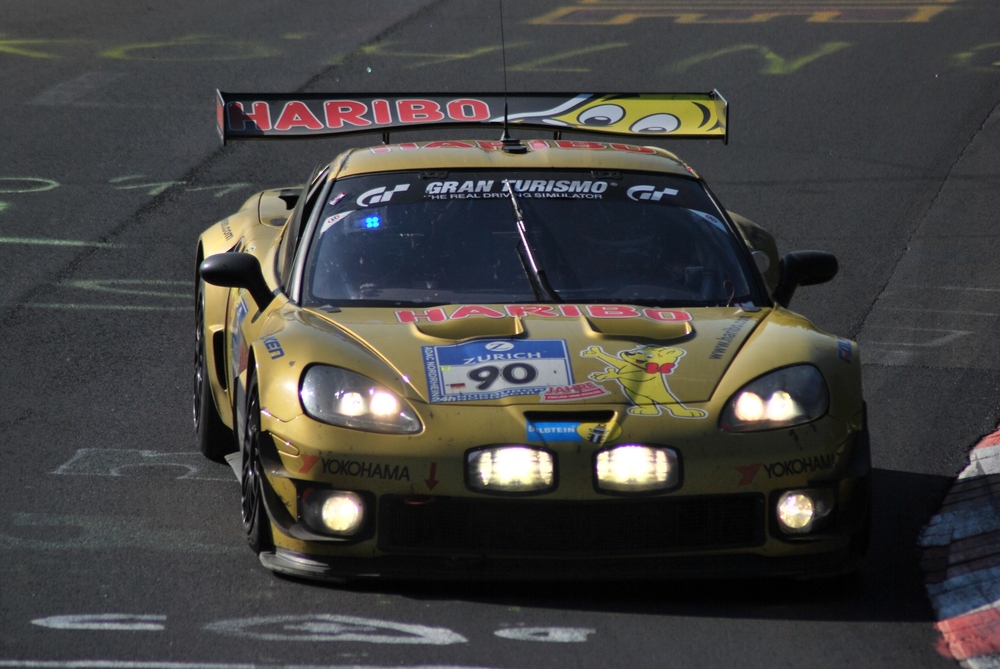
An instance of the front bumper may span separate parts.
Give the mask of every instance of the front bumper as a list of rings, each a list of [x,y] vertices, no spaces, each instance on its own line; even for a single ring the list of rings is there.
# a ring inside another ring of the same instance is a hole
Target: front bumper
[[[361,579],[480,581],[551,581],[774,577],[817,578],[852,572],[865,557],[870,529],[870,475],[840,483],[842,507],[832,522],[814,535],[796,538],[775,536],[764,495],[725,496],[664,500],[643,510],[631,500],[628,514],[609,513],[606,502],[603,510],[578,504],[576,514],[545,514],[537,507],[525,515],[511,514],[512,521],[478,523],[487,516],[472,513],[457,499],[459,512],[422,514],[429,506],[396,507],[421,513],[397,515],[393,521],[386,520],[395,502],[392,495],[379,500],[379,535],[354,546],[370,545],[362,557],[333,549],[332,545],[302,542],[293,547],[279,545],[273,553],[260,554],[262,565],[282,574],[341,583]],[[687,508],[662,505],[664,501],[682,502]],[[722,524],[706,507],[728,518]],[[588,524],[599,530],[590,535],[581,528]],[[680,509],[681,520],[672,522],[670,516]],[[455,522],[457,517],[467,521],[474,515],[477,523]],[[517,536],[518,522],[525,528],[521,537]],[[696,519],[686,514],[700,508]],[[609,516],[602,524],[599,517],[603,512]],[[554,528],[562,519],[567,527]]]
[[[769,557],[751,554],[571,560],[567,559],[469,558],[449,558],[422,556],[384,556],[376,558],[335,558],[303,554],[281,548],[259,555],[262,565],[280,574],[339,583],[346,583],[363,579],[530,582],[535,581],[610,581],[703,579],[766,577],[821,578],[850,573],[863,561],[863,553],[852,544],[835,552],[781,557]]]
[[[352,540],[297,536],[302,525],[294,521],[295,482],[285,478],[271,478],[272,483],[285,483],[284,495],[265,490],[269,516],[275,525],[277,549],[259,556],[264,567],[287,575],[338,582],[367,578],[500,581],[673,579],[743,577],[824,577],[850,572],[858,566],[867,550],[871,511],[871,472],[868,434],[865,421],[861,430],[839,447],[835,470],[809,469],[771,482],[761,474],[752,485],[729,485],[730,492],[710,494],[672,494],[625,498],[571,499],[534,498],[515,499],[466,494],[433,496],[419,491],[386,490],[370,496],[371,528],[365,535]],[[837,511],[810,535],[788,536],[777,530],[773,509],[782,490],[807,487],[835,488]]]

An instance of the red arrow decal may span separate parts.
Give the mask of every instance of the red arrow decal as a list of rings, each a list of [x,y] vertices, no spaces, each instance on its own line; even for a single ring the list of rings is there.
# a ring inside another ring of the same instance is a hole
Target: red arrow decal
[[[429,490],[433,490],[439,482],[436,478],[436,473],[437,463],[433,461],[430,466],[430,471],[429,478],[424,480]]]
[[[311,470],[321,458],[320,456],[308,455],[304,454],[300,456],[303,461],[303,465],[299,472],[304,474],[310,472]]]
[[[735,466],[736,470],[740,473],[741,479],[737,485],[742,486],[748,485],[752,483],[757,473],[761,467],[763,463],[755,463],[755,464],[740,466]]]

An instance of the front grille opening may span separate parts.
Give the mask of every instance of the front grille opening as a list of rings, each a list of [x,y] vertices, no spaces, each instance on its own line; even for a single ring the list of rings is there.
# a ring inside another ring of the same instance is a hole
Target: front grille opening
[[[426,505],[407,505],[404,496],[390,495],[381,497],[378,534],[379,548],[387,552],[414,553],[514,555],[611,555],[735,548],[757,546],[764,543],[765,509],[764,496],[759,494],[679,497],[597,501],[484,499],[477,498],[440,497]]]
[[[607,423],[613,421],[616,417],[616,411],[527,411],[523,414],[526,420],[533,423],[538,422],[567,422],[590,423]]]

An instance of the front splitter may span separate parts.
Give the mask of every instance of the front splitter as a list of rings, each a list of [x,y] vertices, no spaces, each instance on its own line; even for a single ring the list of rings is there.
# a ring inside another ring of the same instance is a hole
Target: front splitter
[[[612,581],[745,578],[758,577],[826,578],[853,572],[864,559],[859,551],[849,547],[834,552],[776,558],[750,554],[735,554],[704,556],[592,559],[459,558],[391,555],[374,558],[319,558],[280,548],[260,555],[262,565],[275,572],[292,576],[341,583],[369,579],[467,581],[505,581],[516,582],[601,580]]]

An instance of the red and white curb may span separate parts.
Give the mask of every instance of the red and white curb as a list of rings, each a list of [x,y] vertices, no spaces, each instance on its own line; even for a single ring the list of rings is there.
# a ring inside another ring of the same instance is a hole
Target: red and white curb
[[[935,625],[941,635],[937,649],[942,655],[956,659],[966,669],[1000,669],[1000,429],[980,441],[971,451],[969,464],[952,484],[939,512],[922,531],[920,542],[923,548],[922,565],[926,575],[926,587],[939,622]]]

